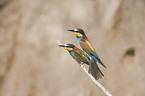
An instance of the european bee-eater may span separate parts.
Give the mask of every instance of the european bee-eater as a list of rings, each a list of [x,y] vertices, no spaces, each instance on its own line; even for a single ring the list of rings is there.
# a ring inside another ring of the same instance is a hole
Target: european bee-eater
[[[96,63],[93,59],[91,59],[92,61],[90,65],[90,58],[80,49],[75,46],[76,45],[70,44],[62,44],[58,46],[61,47],[62,47],[69,52],[70,55],[80,64],[85,64],[89,65],[89,71],[88,72],[97,80],[103,76],[105,76],[103,74]]]
[[[77,39],[77,40],[79,44],[79,45],[83,51],[89,55],[91,57],[98,62],[104,67],[106,68],[106,67],[100,59],[95,50],[93,46],[90,42],[82,29],[77,28],[72,30],[67,30],[72,32],[76,35]]]

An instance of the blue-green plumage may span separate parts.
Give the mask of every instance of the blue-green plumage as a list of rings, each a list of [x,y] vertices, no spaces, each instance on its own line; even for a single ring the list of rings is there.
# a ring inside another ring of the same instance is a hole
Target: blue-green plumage
[[[65,49],[66,50],[67,50],[72,57],[80,64],[87,64],[89,67],[89,71],[88,72],[97,80],[103,76],[105,76],[103,74],[100,70],[98,66],[94,60],[95,59],[90,59],[83,51],[79,49],[75,46],[72,44],[68,44],[64,45],[59,45],[60,47],[64,47]]]
[[[104,67],[106,68],[106,67],[100,59],[96,52],[94,48],[86,36],[83,30],[81,29],[80,29],[76,28],[78,29],[68,30],[69,31],[75,32],[73,33],[76,35],[78,43],[80,47],[87,55],[91,57],[99,63]]]

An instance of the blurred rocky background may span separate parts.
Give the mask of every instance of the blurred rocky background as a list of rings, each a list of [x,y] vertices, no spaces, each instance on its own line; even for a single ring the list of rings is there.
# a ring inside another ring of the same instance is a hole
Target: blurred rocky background
[[[99,55],[104,63],[106,64],[107,68],[103,70],[107,80],[103,78],[98,81],[114,96],[145,96],[145,49],[145,0],[0,0],[0,96],[106,96],[99,87],[94,84],[91,80],[83,71],[77,63],[69,55],[63,48],[59,48],[56,40],[59,40],[64,43],[72,42],[78,46],[76,38],[73,33],[66,31],[70,29],[78,27],[84,29],[88,37],[93,44]]]

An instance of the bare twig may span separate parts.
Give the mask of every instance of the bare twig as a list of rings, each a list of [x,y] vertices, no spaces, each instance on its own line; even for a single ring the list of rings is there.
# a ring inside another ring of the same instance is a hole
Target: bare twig
[[[112,96],[112,94],[111,94],[105,89],[103,85],[102,85],[90,74],[88,72],[83,66],[82,64],[81,67],[92,80],[96,85],[100,87],[107,96]]]
[[[57,40],[58,44],[63,44],[58,40]]]
[[[83,66],[82,64],[81,67],[85,72],[92,80],[96,85],[100,87],[107,96],[112,96],[112,94],[111,94],[105,89],[103,85],[102,85],[90,74],[88,72]],[[56,41],[60,44],[58,45],[62,44],[59,40]]]

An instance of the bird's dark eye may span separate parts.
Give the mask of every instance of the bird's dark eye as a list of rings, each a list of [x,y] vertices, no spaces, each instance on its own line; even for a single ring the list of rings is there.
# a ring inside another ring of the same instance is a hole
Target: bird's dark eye
[[[70,48],[72,48],[72,46],[67,46]]]

